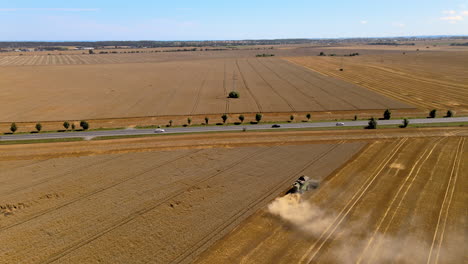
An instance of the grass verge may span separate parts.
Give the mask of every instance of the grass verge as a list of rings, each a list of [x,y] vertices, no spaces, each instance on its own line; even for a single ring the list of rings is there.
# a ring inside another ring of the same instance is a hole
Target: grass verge
[[[58,138],[56,139],[44,139],[24,140],[18,140],[4,141],[0,141],[0,145],[4,145],[23,144],[27,144],[46,143],[50,143],[67,142],[71,142],[82,141],[85,139],[81,138]]]

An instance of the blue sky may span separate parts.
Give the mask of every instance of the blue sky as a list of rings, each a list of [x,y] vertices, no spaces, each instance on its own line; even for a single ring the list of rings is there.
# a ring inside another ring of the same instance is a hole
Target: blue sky
[[[248,0],[224,1],[200,0],[196,1],[120,0],[97,0],[64,1],[50,0],[34,1],[0,0],[0,41],[29,40],[210,40],[237,39],[310,38],[369,37],[431,35],[468,35],[468,0],[345,0],[288,0]]]

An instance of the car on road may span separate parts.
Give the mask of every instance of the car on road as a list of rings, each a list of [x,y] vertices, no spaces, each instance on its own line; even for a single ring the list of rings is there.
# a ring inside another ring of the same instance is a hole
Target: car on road
[[[273,123],[272,128],[279,128],[282,126],[278,124],[274,124]]]
[[[336,126],[344,126],[344,123],[342,122],[338,122],[337,121]]]
[[[154,132],[157,133],[163,133],[166,131],[164,129],[158,128],[157,130],[156,128]]]

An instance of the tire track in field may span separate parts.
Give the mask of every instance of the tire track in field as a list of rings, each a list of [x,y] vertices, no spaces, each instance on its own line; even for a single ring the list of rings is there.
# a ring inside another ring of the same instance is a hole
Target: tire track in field
[[[17,192],[41,185],[55,179],[67,176],[68,175],[73,174],[76,170],[80,170],[83,168],[90,168],[96,165],[106,164],[104,163],[110,162],[120,157],[125,154],[121,154],[116,157],[112,157],[103,161],[91,162],[93,163],[83,165],[76,168],[73,168],[69,171],[62,174],[55,175],[38,182],[36,182],[32,184],[25,187],[24,186],[9,190],[8,192],[2,193],[2,195],[9,195],[13,193]],[[1,232],[2,228],[0,228]]]
[[[321,107],[323,111],[327,110],[326,107],[325,107],[318,102],[314,97],[304,92],[295,85],[293,84],[289,81],[280,76],[278,73],[265,64],[259,60],[260,64],[261,64],[266,68],[273,73],[280,79],[286,82],[287,83],[297,91],[303,95],[304,97],[308,98]],[[269,60],[270,62],[272,61],[270,60]]]
[[[262,109],[261,105],[256,97],[255,97],[250,88],[248,85],[243,73],[242,72],[240,67],[238,63],[238,61],[236,58],[236,65],[242,79],[245,87],[249,94],[255,102],[257,106],[258,111],[261,113],[263,112]]]
[[[441,138],[436,140],[430,149],[428,148],[422,153],[416,161],[393,197],[384,214],[380,219],[377,226],[371,236],[368,240],[366,245],[360,254],[356,262],[358,264],[362,262],[364,256],[369,248],[376,238],[377,233],[385,235],[389,228],[394,218],[406,196],[408,192],[418,175],[423,166],[432,154],[434,150],[440,143],[444,138]],[[397,200],[401,193],[406,186],[406,188],[403,194],[399,200],[395,208],[391,217],[387,223],[382,233],[378,233],[384,223]],[[381,239],[375,243],[376,244],[370,256],[369,262],[371,263],[376,253],[380,247]]]
[[[359,188],[353,196],[352,196],[332,222],[324,231],[314,243],[307,249],[305,253],[301,258],[299,262],[304,263],[312,263],[312,262],[317,254],[323,246],[328,240],[338,227],[345,218],[367,191],[369,188],[398,152],[400,149],[409,138],[404,138],[400,140],[390,152],[375,169],[372,174]],[[316,245],[321,241],[321,242],[316,249]],[[314,251],[311,255],[311,253],[314,249]]]
[[[258,71],[251,63],[248,58],[246,60],[249,65],[260,78],[267,84],[270,89],[286,103],[291,109],[295,114],[297,112],[293,105],[288,101],[274,88],[273,87]]]
[[[190,113],[190,115],[194,115],[196,108],[198,107],[201,95],[201,92],[203,88],[204,87],[208,76],[211,71],[212,70],[207,70],[207,73],[206,73],[204,78],[201,84],[198,88],[196,92],[196,95],[194,104]]]
[[[333,98],[343,102],[343,103],[348,105],[352,107],[357,110],[361,109],[359,108],[353,104],[346,100],[341,97],[343,96],[337,96],[333,94],[332,94],[319,86],[315,83],[308,80],[290,69],[290,65],[287,65],[287,63],[283,63],[283,68],[287,68],[291,74],[312,86],[318,89],[329,96]],[[301,66],[299,67],[294,67],[296,68],[307,74],[310,74],[310,70],[308,68],[302,69],[305,68]],[[293,63],[292,62],[293,66],[297,64]],[[326,109],[329,110],[331,109]]]
[[[437,235],[439,232],[439,227],[441,224],[441,219],[443,218],[442,230],[439,239],[437,247],[437,251],[434,263],[438,263],[441,247],[443,241],[447,220],[451,203],[456,185],[457,180],[461,162],[463,154],[463,150],[465,141],[465,138],[462,138],[458,144],[451,172],[442,204],[439,214],[430,249],[427,261],[427,264],[431,263],[434,247],[437,239]],[[445,210],[445,214],[443,217],[444,212]],[[450,191],[450,196],[448,195]],[[444,205],[447,203],[447,206]]]
[[[142,172],[124,179],[117,182],[112,183],[112,184],[105,187],[100,188],[91,192],[77,197],[63,204],[45,210],[37,213],[28,217],[22,221],[14,223],[8,226],[1,227],[0,232],[7,230],[11,228],[28,222],[48,213],[55,211],[59,209],[75,203],[89,197],[121,184],[128,181],[138,177],[153,170],[157,169],[163,166],[196,153],[197,153],[203,150],[199,150],[195,151],[192,151],[189,153],[181,155],[174,159],[162,163],[152,167]]]
[[[385,83],[385,85],[380,88],[374,88],[373,83],[377,82],[374,74],[374,79],[369,77],[361,76],[356,76],[352,78],[348,76],[343,76],[332,74],[338,78],[343,78],[347,79],[351,82],[357,83],[361,86],[369,89],[398,99],[398,100],[411,102],[411,104],[416,105],[420,105],[424,107],[430,108],[435,106],[438,108],[443,108],[448,106],[441,102],[434,102],[435,97],[427,96],[425,95],[434,93],[434,89],[426,88],[420,88],[418,85],[417,92],[415,88],[414,90],[414,85],[410,85],[401,80],[397,80],[390,82],[378,82],[381,83]],[[455,97],[453,94],[443,92],[443,90],[438,90],[438,99],[442,99],[446,101],[453,101]],[[408,96],[403,94],[408,93],[408,91],[414,94]],[[425,99],[425,101],[421,101],[416,99],[417,98]],[[388,89],[390,85],[389,84],[393,85]],[[432,103],[426,103],[426,101],[430,102]],[[409,98],[411,99],[404,99]]]
[[[240,164],[246,160],[258,155],[269,150],[274,147],[268,147],[264,149],[261,149],[234,162],[220,170],[213,173],[201,179],[195,184],[190,184],[188,187],[178,191],[177,192],[166,197],[156,201],[155,204],[149,207],[140,209],[129,216],[122,219],[116,223],[111,225],[105,229],[87,238],[77,242],[71,245],[66,247],[57,253],[53,254],[42,263],[52,263],[58,260],[76,250],[90,243],[108,233],[130,222],[136,218],[140,216],[153,210],[158,207],[162,204],[186,192],[195,186],[208,180],[236,166]],[[183,156],[185,156],[196,153],[202,150],[199,150],[188,154]],[[180,157],[179,159],[184,157]]]
[[[191,247],[187,250],[186,250],[184,254],[173,260],[169,263],[180,263],[185,262],[189,258],[198,252],[203,247],[211,241],[218,234],[223,230],[231,225],[235,224],[235,222],[254,208],[255,211],[256,206],[269,197],[278,192],[289,182],[294,181],[300,173],[301,173],[309,167],[326,156],[345,141],[341,141],[336,144],[332,145],[330,148],[319,155],[312,160],[308,162],[297,171],[291,174],[283,181],[273,187],[273,189],[264,195],[248,204],[245,208],[240,210],[233,215],[228,222],[223,223],[215,228],[213,231],[206,235]]]
[[[226,114],[229,113],[229,99],[227,95],[228,95],[227,84],[227,80],[226,63],[226,58],[224,61],[224,74],[223,85],[225,100],[226,104],[225,105],[225,112]]]
[[[372,97],[375,95],[369,94],[356,92],[355,89],[349,89],[349,88],[353,88],[352,85],[353,86],[360,88],[364,88],[362,87],[349,81],[341,80],[343,79],[338,77],[340,76],[334,73],[335,77],[328,77],[321,75],[317,75],[318,79],[333,86],[335,86],[356,96],[368,100],[369,102],[373,102],[377,104],[383,108],[388,108],[389,106],[384,104],[386,103],[377,101]],[[302,67],[301,66],[302,70],[303,70],[307,69],[303,66]],[[363,89],[365,90],[369,90],[365,88]],[[390,98],[384,98],[388,100]],[[352,86],[350,87],[348,86],[350,85]],[[359,109],[363,107],[358,108]]]

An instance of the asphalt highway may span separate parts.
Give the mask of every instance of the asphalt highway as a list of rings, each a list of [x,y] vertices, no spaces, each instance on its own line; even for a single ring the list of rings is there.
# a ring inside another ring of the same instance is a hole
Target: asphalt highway
[[[176,127],[162,128],[166,131],[162,134],[185,133],[221,132],[224,131],[242,131],[243,129],[252,130],[268,130],[283,129],[306,128],[320,128],[333,127],[337,126],[337,122],[316,122],[312,123],[304,122],[299,122],[297,123],[281,123],[279,128],[273,128],[271,123],[269,124],[257,124],[253,125],[249,124],[239,125],[211,126]],[[122,129],[118,130],[85,131],[69,132],[35,133],[28,134],[6,135],[0,136],[0,141],[27,140],[56,139],[75,138],[81,138],[90,139],[103,136],[120,136],[143,135],[155,134],[155,129]],[[452,118],[438,118],[410,119],[410,124],[424,124],[441,123],[464,122],[468,122],[468,117],[454,117]],[[343,121],[343,127],[358,126],[367,126],[368,121]],[[401,119],[395,119],[393,120],[378,120],[378,125],[395,125],[402,124],[403,120]]]

